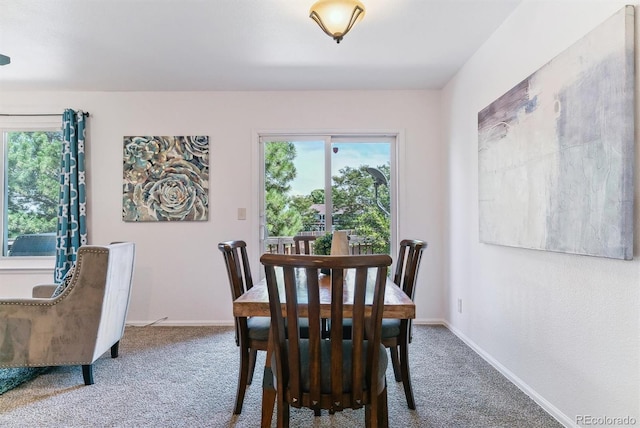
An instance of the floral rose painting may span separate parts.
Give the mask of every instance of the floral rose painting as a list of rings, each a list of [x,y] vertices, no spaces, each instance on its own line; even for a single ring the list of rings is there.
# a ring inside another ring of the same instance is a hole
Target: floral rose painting
[[[206,221],[208,217],[209,157],[209,140],[207,136],[124,136],[123,177],[123,220],[131,222],[174,221]]]

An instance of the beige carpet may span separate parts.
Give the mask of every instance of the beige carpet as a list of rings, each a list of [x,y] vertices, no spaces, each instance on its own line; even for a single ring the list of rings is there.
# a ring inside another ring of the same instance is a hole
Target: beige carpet
[[[253,384],[248,387],[242,415],[232,415],[237,380],[238,356],[233,330],[228,327],[127,327],[118,359],[110,359],[108,352],[95,363],[95,385],[84,386],[80,367],[56,368],[0,396],[0,427],[259,427],[262,373],[259,365],[264,364],[264,353],[260,352]],[[447,329],[441,326],[416,326],[410,357],[417,410],[411,411],[407,408],[401,383],[396,383],[390,367],[387,374],[390,427],[558,427],[562,426],[483,360]],[[291,427],[351,427],[364,426],[364,410],[342,412],[314,417],[312,410],[291,409]]]

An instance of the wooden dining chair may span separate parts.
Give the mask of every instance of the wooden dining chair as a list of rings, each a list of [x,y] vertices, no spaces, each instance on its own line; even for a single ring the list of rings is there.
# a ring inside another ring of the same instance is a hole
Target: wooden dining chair
[[[312,254],[312,243],[316,240],[316,236],[308,235],[297,235],[293,237],[295,252],[295,254],[308,254],[306,255]]]
[[[409,409],[415,409],[415,402],[411,383],[408,356],[408,347],[412,339],[412,319],[384,319],[382,325],[382,342],[390,351],[395,378],[398,382],[402,381],[407,402]],[[422,252],[427,246],[426,242],[418,240],[401,240],[394,278],[394,282],[414,301],[416,280],[421,260]]]
[[[365,407],[366,427],[388,427],[386,371],[387,355],[381,341],[381,327],[387,271],[392,259],[386,255],[340,256],[317,256],[264,254],[260,259],[265,269],[273,331],[274,349],[272,364],[275,379],[277,407],[277,427],[289,427],[289,406],[311,408],[318,414],[321,408],[332,412]],[[331,268],[331,329],[329,338],[322,339],[321,318],[320,304],[319,268]],[[345,269],[354,269],[348,273],[355,278],[351,304],[343,305]],[[352,336],[345,340],[342,329],[343,309],[352,320]],[[307,319],[309,331],[308,338],[300,338],[300,319]],[[365,305],[365,296],[372,299],[370,306]],[[279,287],[277,278],[281,275],[283,287]],[[375,274],[370,274],[370,268],[374,268]],[[368,278],[371,288],[367,291]]]
[[[240,351],[240,367],[234,412],[234,414],[240,414],[242,409],[244,397],[247,386],[251,384],[258,350],[267,350],[270,324],[270,317],[235,317],[236,343]],[[240,240],[220,242],[217,247],[223,254],[227,272],[233,300],[237,299],[248,290],[253,287],[253,283],[246,248],[246,243]]]

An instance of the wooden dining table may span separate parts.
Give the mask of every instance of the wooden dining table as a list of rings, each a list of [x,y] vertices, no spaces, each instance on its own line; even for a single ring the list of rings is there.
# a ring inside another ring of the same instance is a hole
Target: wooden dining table
[[[266,279],[262,279],[233,302],[233,313],[235,317],[270,316],[269,301]],[[383,318],[408,319],[415,319],[415,304],[389,277],[386,282],[383,314]],[[273,350],[273,340],[270,333],[263,379],[262,412],[261,426],[265,428],[270,427],[276,397],[276,393],[273,383],[273,376],[271,368],[271,354]],[[330,276],[321,274],[319,278],[320,292],[320,315],[324,318],[330,318],[331,308]],[[346,271],[345,276],[344,292],[343,294],[344,316],[349,318],[353,296],[354,273]],[[298,298],[300,305],[299,310],[301,316],[306,316],[305,299],[298,292]],[[299,289],[303,293],[304,271],[300,270],[297,274]],[[368,287],[367,294],[373,293],[374,278],[371,274]],[[283,288],[283,283],[279,276],[278,285]],[[370,301],[370,296],[365,296],[365,302]],[[281,297],[285,294],[281,292]]]

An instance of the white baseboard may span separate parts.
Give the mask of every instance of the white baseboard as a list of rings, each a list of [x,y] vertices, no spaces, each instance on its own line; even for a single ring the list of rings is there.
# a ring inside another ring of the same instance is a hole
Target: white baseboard
[[[155,321],[147,321],[132,320],[125,322],[127,326],[141,327],[148,326],[187,326],[191,327],[206,326],[226,326],[233,327],[235,322],[227,320],[203,320],[199,321],[191,320],[187,321],[181,320],[170,320],[166,318],[161,318]]]
[[[573,420],[563,413],[556,407],[538,393],[521,379],[508,369],[501,364],[469,338],[460,331],[444,320],[443,325],[449,329],[454,334],[492,366],[533,400],[542,408],[560,423],[569,428],[578,428],[578,426]]]
[[[443,319],[415,319],[411,322],[415,325],[441,325],[446,326],[446,321]]]
[[[189,326],[193,327],[200,326],[234,326],[234,322],[227,320],[205,320],[197,321],[191,320],[187,321],[183,320],[170,320],[166,318],[161,318],[154,321],[144,320],[146,321],[136,320],[127,321],[125,325],[139,327],[148,326]],[[445,321],[441,319],[417,319],[412,322],[417,325],[446,325]]]

